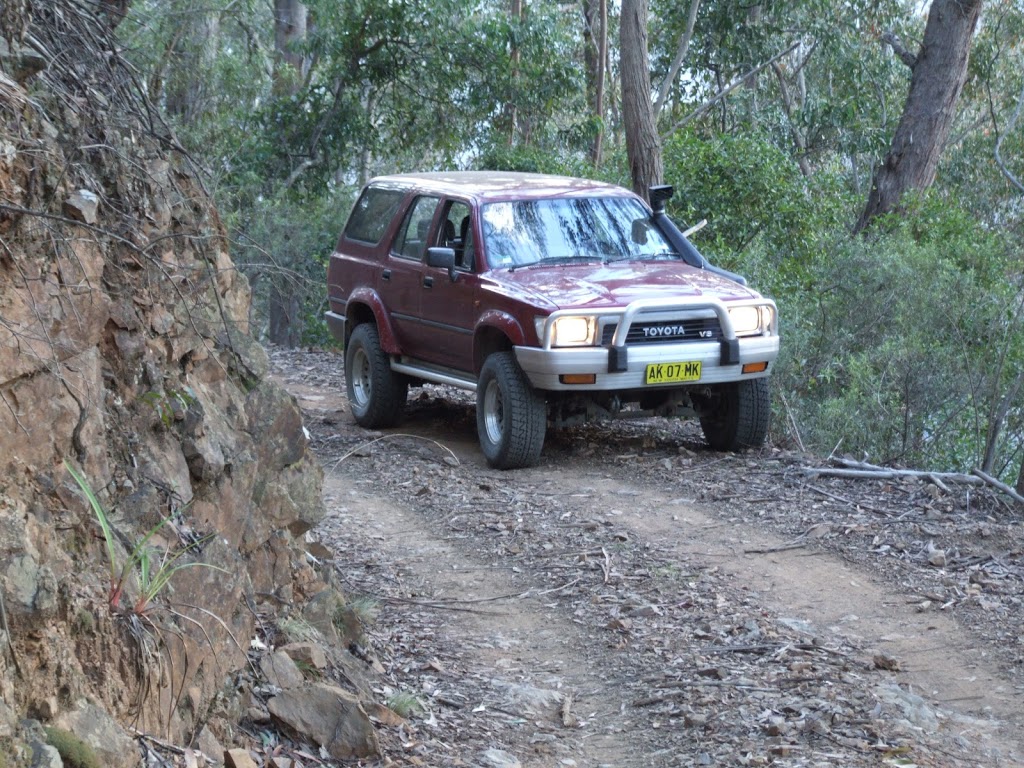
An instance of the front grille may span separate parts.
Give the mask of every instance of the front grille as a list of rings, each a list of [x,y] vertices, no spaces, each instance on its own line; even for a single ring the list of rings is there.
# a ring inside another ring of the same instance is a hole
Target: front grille
[[[709,341],[722,339],[722,330],[717,317],[652,322],[634,322],[628,331],[626,345],[643,344],[675,343],[693,341]],[[614,322],[603,327],[602,338],[602,345],[606,346],[610,345],[617,326]]]

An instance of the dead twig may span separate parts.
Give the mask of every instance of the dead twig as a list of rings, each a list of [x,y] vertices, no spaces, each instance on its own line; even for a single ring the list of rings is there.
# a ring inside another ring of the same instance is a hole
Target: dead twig
[[[857,502],[814,485],[807,485],[809,489],[825,496],[849,505],[855,508],[863,508],[881,515],[888,515],[888,512],[865,502],[859,501]]]
[[[416,599],[387,596],[379,599],[384,602],[408,604],[428,608],[458,612],[473,613],[481,615],[500,616],[512,615],[507,612],[493,611],[483,611],[452,604],[447,604],[443,602],[415,600]]]
[[[744,554],[768,554],[804,548],[806,547],[806,543],[795,542],[788,544],[774,547],[764,548],[755,548],[743,550]]]
[[[581,576],[561,586],[545,590],[531,595],[533,597],[538,597],[567,589],[577,584],[581,580]],[[524,596],[529,594],[529,590],[527,593],[523,593]]]
[[[421,440],[431,443],[448,453],[451,459],[455,461],[455,466],[462,464],[452,450],[438,441],[418,435],[405,433],[396,433],[382,436],[361,444],[357,446],[339,458],[328,472],[332,472],[345,460],[363,450],[379,442],[397,438],[409,438]]]
[[[735,688],[754,692],[777,693],[777,689],[735,681],[711,680],[702,680],[698,681],[678,681],[674,687],[718,687]],[[691,692],[684,690],[679,690],[656,696],[637,700],[632,703],[634,707],[644,707],[680,698],[688,698],[692,696]]]

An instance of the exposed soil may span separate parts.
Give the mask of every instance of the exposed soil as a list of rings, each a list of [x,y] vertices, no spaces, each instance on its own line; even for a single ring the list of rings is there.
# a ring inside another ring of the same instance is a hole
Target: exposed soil
[[[696,425],[659,419],[598,425],[549,435],[539,467],[503,473],[488,468],[477,449],[472,395],[438,386],[412,391],[404,425],[383,433],[355,427],[345,401],[341,355],[271,349],[276,376],[299,400],[325,470],[328,519],[315,531],[349,596],[372,598],[378,610],[368,635],[386,671],[383,696],[399,708],[402,693],[413,695],[422,707],[401,724],[380,728],[388,765],[444,766],[646,766],[825,765],[1014,766],[1024,764],[1024,535],[1019,528],[1024,509],[987,488],[933,483],[826,479],[805,473],[824,460],[774,448],[736,456],[706,450]]]

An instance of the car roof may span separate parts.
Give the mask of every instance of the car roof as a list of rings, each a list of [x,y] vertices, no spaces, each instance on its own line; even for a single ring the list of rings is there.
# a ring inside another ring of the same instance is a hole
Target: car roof
[[[519,199],[584,196],[636,197],[632,192],[622,187],[598,181],[555,175],[532,173],[496,171],[458,171],[452,172],[412,173],[379,176],[370,181],[371,186],[404,189],[415,189],[423,192],[472,198],[480,202],[490,202]]]

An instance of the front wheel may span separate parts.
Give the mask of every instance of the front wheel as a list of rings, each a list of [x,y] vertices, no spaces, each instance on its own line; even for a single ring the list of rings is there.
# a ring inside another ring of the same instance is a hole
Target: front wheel
[[[708,396],[695,399],[705,437],[712,448],[722,451],[736,451],[762,446],[766,440],[770,418],[770,391],[767,377],[723,384],[713,386]]]
[[[539,459],[544,440],[546,427],[546,404],[544,398],[530,384],[511,352],[492,353],[485,361],[480,372],[477,390],[477,429],[482,451],[489,465],[498,469],[513,469],[531,466]]]
[[[386,354],[381,347],[377,329],[372,323],[362,323],[354,329],[347,343],[345,353],[345,374],[348,398],[354,418],[360,426],[371,429],[394,426],[401,420],[408,392],[408,382],[406,378],[393,372]]]

